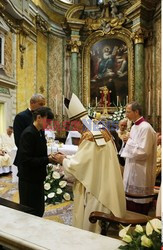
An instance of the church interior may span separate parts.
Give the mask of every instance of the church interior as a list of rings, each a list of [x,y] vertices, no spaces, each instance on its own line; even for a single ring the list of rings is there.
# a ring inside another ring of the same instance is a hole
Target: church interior
[[[47,139],[48,153],[52,153],[54,147],[61,147],[60,153],[65,150],[72,156],[76,153],[80,137],[77,131],[72,131],[71,135],[69,130],[77,130],[69,126],[69,118],[64,103],[65,98],[70,100],[73,93],[78,97],[87,113],[97,121],[102,121],[110,129],[120,127],[120,119],[124,121],[127,103],[138,102],[142,108],[142,115],[155,131],[160,142],[158,142],[156,178],[155,186],[156,192],[153,197],[148,194],[148,199],[152,198],[155,205],[157,201],[156,194],[160,190],[161,178],[161,90],[161,0],[20,0],[0,0],[0,136],[13,127],[15,116],[29,107],[31,97],[35,94],[41,94],[45,99],[45,106],[49,107],[55,116],[51,127],[52,135]],[[64,206],[59,208],[63,201],[60,197],[53,203],[48,190],[49,183],[47,180],[45,191],[46,198],[50,205],[46,206],[44,219],[31,215],[25,211],[24,215],[19,214],[20,208],[12,210],[13,203],[6,207],[4,199],[8,199],[14,203],[19,203],[18,192],[17,167],[13,165],[16,149],[11,152],[12,163],[6,168],[0,163],[0,222],[3,226],[3,230],[0,229],[0,244],[3,249],[56,249],[45,231],[51,230],[55,241],[59,239],[64,244],[56,243],[59,249],[90,249],[118,249],[122,242],[118,239],[97,235],[96,244],[92,239],[92,235],[85,231],[79,231],[75,228],[66,225],[71,225],[73,205],[72,190],[73,182],[65,180],[68,185],[65,193]],[[29,227],[40,225],[36,236],[26,235],[21,230],[29,219]],[[53,177],[54,166],[49,166],[47,175]],[[63,146],[69,139],[70,134],[73,139],[67,148]],[[155,214],[156,205],[150,212],[152,219]],[[11,222],[16,234],[6,225]],[[144,225],[149,219],[137,218],[138,222],[143,220]],[[21,227],[14,228],[14,218]],[[93,221],[100,220],[98,216],[93,214]],[[133,223],[129,215],[126,225]],[[131,122],[124,125],[131,130]],[[51,224],[52,221],[59,222],[60,226]],[[68,237],[70,234],[70,240],[64,242],[63,238]],[[37,238],[43,236],[45,232],[45,241]],[[59,161],[55,168],[57,173],[59,166]],[[108,217],[107,224],[113,218]],[[78,238],[76,245],[72,243]],[[59,178],[64,175],[59,172]],[[53,210],[53,216],[49,213]],[[69,229],[64,228],[65,224]],[[109,244],[113,247],[108,248]]]

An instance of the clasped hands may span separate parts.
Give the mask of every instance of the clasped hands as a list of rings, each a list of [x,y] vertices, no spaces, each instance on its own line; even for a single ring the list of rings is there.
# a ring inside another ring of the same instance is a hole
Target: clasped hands
[[[130,137],[129,133],[128,135],[124,135],[122,140],[123,140],[124,143],[128,143],[127,142]]]
[[[59,152],[59,153],[50,154],[48,157],[50,162],[53,163],[57,163],[62,164],[63,160],[63,159],[67,156],[63,154]]]

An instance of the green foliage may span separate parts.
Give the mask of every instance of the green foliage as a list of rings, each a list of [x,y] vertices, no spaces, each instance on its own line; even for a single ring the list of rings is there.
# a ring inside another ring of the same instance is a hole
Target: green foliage
[[[89,116],[94,117],[95,117],[96,112],[94,107],[86,107],[86,109],[88,113]]]

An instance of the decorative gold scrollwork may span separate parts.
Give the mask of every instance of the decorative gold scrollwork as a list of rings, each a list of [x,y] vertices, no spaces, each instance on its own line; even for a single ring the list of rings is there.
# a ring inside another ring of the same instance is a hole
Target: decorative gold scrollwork
[[[91,31],[102,30],[103,34],[113,34],[116,32],[114,31],[122,28],[122,26],[126,20],[125,16],[120,19],[117,17],[114,18],[101,18],[95,19],[95,20],[91,18],[87,18],[86,22],[86,26],[89,31]]]

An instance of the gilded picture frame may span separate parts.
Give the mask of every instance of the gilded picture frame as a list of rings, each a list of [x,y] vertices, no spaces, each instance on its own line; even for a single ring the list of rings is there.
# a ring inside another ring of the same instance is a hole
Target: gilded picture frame
[[[84,46],[83,51],[83,102],[86,107],[89,103],[93,107],[97,106],[99,110],[102,105],[101,102],[101,94],[100,88],[106,86],[108,88],[110,96],[110,102],[107,109],[111,112],[114,111],[118,103],[118,107],[119,105],[125,106],[126,102],[132,101],[134,94],[134,63],[133,42],[131,38],[131,33],[127,29],[123,28],[122,29],[115,31],[114,34],[105,34],[101,31],[97,31],[90,35],[87,39]],[[121,67],[123,62],[123,67]]]

